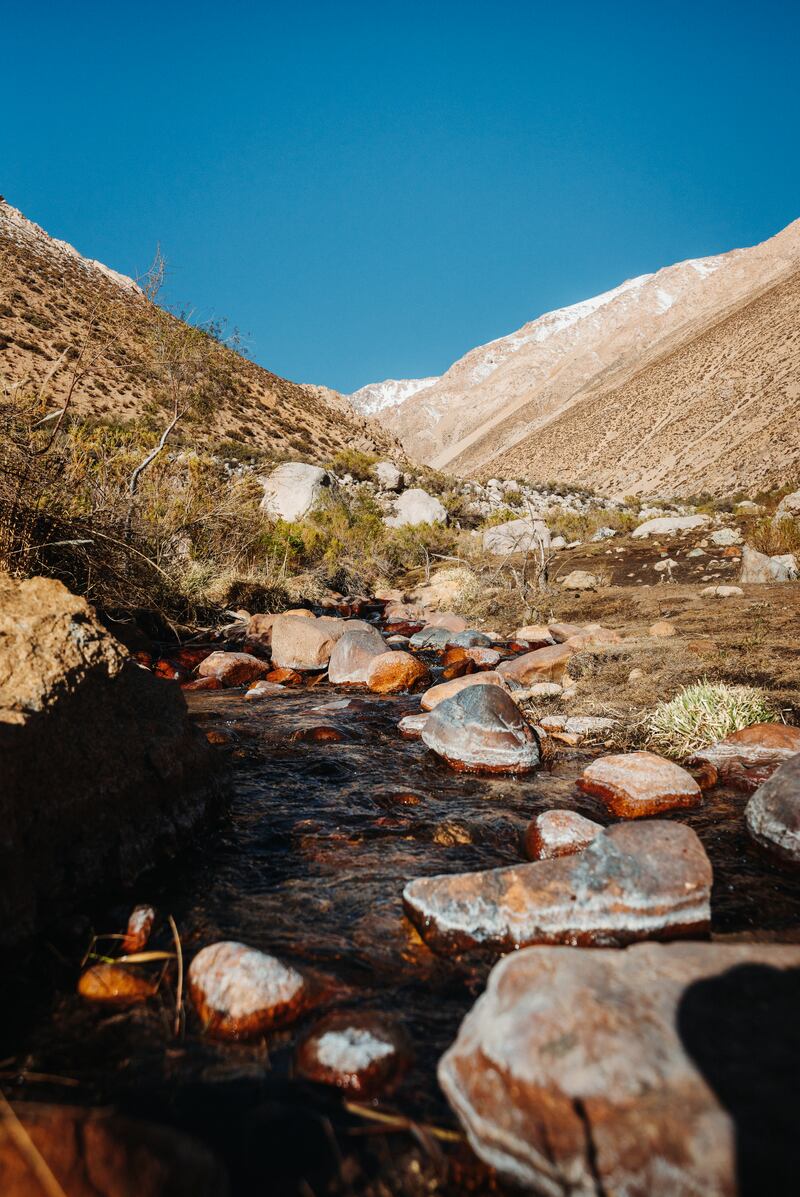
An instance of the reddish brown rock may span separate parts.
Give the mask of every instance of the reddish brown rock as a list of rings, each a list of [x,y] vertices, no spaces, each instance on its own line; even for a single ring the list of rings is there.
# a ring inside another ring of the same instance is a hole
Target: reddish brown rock
[[[218,690],[223,688],[222,680],[215,676],[207,676],[198,678],[183,684],[182,689],[187,692],[214,690]]]
[[[56,1192],[71,1197],[228,1197],[230,1190],[224,1168],[203,1145],[175,1130],[120,1116],[107,1108],[64,1107],[40,1102],[14,1103],[14,1111],[28,1141],[46,1162],[59,1188],[45,1188],[34,1178],[29,1160],[9,1135],[0,1136],[0,1193],[5,1197],[40,1197]]]
[[[760,846],[785,863],[795,866],[800,865],[800,754],[794,754],[774,772],[772,776],[757,789],[748,802],[746,809],[746,825],[751,836]]]
[[[557,644],[552,646],[541,648],[504,662],[498,666],[498,672],[505,677],[514,679],[523,685],[527,685],[540,681],[561,682],[573,652],[572,647],[566,644]]]
[[[276,668],[267,673],[265,680],[270,683],[281,685],[300,685],[303,681],[303,675],[295,669],[285,668]]]
[[[153,673],[161,679],[178,682],[182,684],[188,681],[190,677],[191,670],[184,667],[172,660],[165,658],[159,658],[153,667]]]
[[[558,643],[563,643],[570,639],[583,633],[584,627],[580,625],[575,625],[567,623],[552,623],[548,625],[548,630],[553,639]]]
[[[514,640],[525,643],[532,649],[543,647],[551,645],[555,642],[555,638],[552,634],[550,628],[546,625],[527,625],[517,629],[514,635]]]
[[[461,659],[446,664],[441,673],[441,682],[451,681],[478,672],[474,662],[465,656]]]
[[[479,685],[484,686],[488,685],[499,686],[507,691],[508,685],[503,676],[499,672],[486,671],[456,678],[433,686],[422,695],[421,704],[422,711],[431,711],[441,702],[472,686]]]
[[[467,659],[474,663],[475,667],[479,670],[494,670],[499,664],[502,658],[500,652],[493,648],[479,647],[472,647],[465,650]]]
[[[428,716],[421,732],[422,741],[455,769],[471,772],[508,773],[528,772],[540,764],[540,743],[536,732],[504,689],[496,685],[473,685],[438,703]]]
[[[122,945],[123,953],[130,954],[140,952],[146,945],[149,939],[156,913],[152,906],[143,904],[135,907],[130,915]]]
[[[580,852],[603,830],[601,825],[571,810],[549,810],[536,815],[528,826],[525,836],[525,855],[531,860],[551,859]]]
[[[395,1088],[408,1063],[408,1052],[404,1038],[386,1019],[378,1015],[354,1011],[332,1014],[313,1027],[298,1044],[295,1059],[297,1073],[306,1079],[333,1086],[364,1098],[387,1094]]]
[[[290,742],[295,743],[299,742],[316,743],[336,743],[344,741],[344,734],[338,729],[327,724],[314,727],[298,729],[290,736]]]
[[[294,969],[276,958],[239,943],[224,941],[204,947],[193,959],[187,974],[190,995],[204,1029],[214,1036],[227,1039],[248,1038],[293,1021],[307,1005],[306,985],[302,976]]]
[[[620,945],[647,938],[669,939],[707,932],[710,920],[711,865],[695,832],[680,823],[655,820],[643,823],[625,823],[600,831],[582,853],[474,873],[427,877],[410,882],[402,893],[406,913],[433,950],[445,952],[479,949],[500,953],[533,944]]]
[[[411,691],[430,685],[431,675],[426,665],[411,654],[404,651],[389,651],[372,659],[366,672],[366,683],[370,690],[377,693],[399,693],[405,691]]]
[[[339,685],[365,685],[369,667],[373,659],[387,652],[386,643],[376,628],[369,627],[348,631],[338,640],[332,652],[328,668],[328,675],[331,683]]]
[[[264,677],[269,670],[269,666],[263,661],[249,654],[236,652],[215,651],[205,658],[198,668],[198,672],[201,677],[216,677],[225,688],[240,686]]]
[[[311,613],[287,613],[276,618],[272,624],[271,649],[273,663],[276,667],[296,670],[301,672],[323,670],[327,665],[338,637],[335,632],[322,621],[316,620]]]
[[[797,1008],[800,947],[784,945],[674,943],[668,945],[640,944],[621,951],[539,948],[510,955],[493,969],[486,990],[462,1024],[456,1041],[439,1063],[439,1081],[478,1155],[518,1191],[573,1197],[727,1197],[793,1193],[796,1188],[796,1080],[800,1063],[792,1010]]]
[[[752,792],[771,776],[775,770],[792,756],[800,752],[800,728],[779,723],[763,723],[753,725],[733,733],[721,741],[695,753],[687,763],[693,766],[703,767],[704,773],[703,782],[706,787],[721,782]]]
[[[156,985],[148,978],[123,965],[104,963],[99,963],[89,967],[82,973],[78,983],[78,993],[85,999],[113,1006],[124,1007],[141,1003],[147,1000],[156,993]]]
[[[612,813],[623,818],[635,818],[655,815],[669,810],[697,806],[701,800],[701,788],[689,773],[676,764],[650,752],[635,752],[601,757],[588,766],[576,783],[580,789],[601,799]]]

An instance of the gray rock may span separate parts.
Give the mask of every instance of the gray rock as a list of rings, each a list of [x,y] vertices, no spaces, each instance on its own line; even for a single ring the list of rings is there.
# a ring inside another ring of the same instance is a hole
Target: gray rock
[[[742,561],[739,581],[743,583],[754,583],[759,584],[789,581],[798,578],[798,565],[795,557],[790,554],[770,556],[759,552],[749,546],[745,545],[742,552]]]
[[[745,816],[748,831],[756,842],[786,862],[800,866],[800,753],[790,757],[752,796],[747,804]]]
[[[775,522],[788,518],[797,520],[800,519],[800,489],[784,497],[779,504],[774,517]]]
[[[514,553],[526,553],[542,549],[546,551],[550,546],[550,533],[544,521],[532,516],[527,516],[496,525],[484,531],[482,541],[484,550],[498,556],[510,555]]]
[[[717,546],[722,547],[737,545],[741,543],[743,538],[741,532],[736,528],[721,528],[712,532],[709,539]]]
[[[384,518],[384,523],[390,527],[399,527],[422,524],[447,523],[447,512],[441,501],[420,488],[412,488],[405,491],[396,501],[393,514]]]
[[[393,462],[387,460],[377,463],[374,468],[374,472],[377,479],[383,489],[390,491],[397,491],[401,489],[403,480],[401,472]]]
[[[315,508],[320,502],[324,487],[330,483],[327,473],[319,467],[302,463],[290,462],[278,466],[262,483],[265,492],[260,508],[270,516],[292,522],[302,518]]]

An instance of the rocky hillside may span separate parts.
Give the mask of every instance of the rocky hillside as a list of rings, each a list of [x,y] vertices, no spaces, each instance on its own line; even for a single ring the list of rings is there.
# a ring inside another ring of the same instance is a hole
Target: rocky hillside
[[[399,405],[387,407],[381,416],[413,457],[463,475],[522,475],[533,479],[562,477],[632,493],[662,488],[676,494],[782,482],[786,461],[797,455],[797,433],[784,427],[797,422],[800,400],[792,377],[797,371],[797,340],[792,329],[792,297],[800,265],[800,220],[761,245],[708,258],[687,261],[626,282],[612,291],[541,317],[509,335],[470,351],[431,385],[417,389],[412,381],[401,385],[408,396]],[[623,445],[607,427],[637,429],[637,436]],[[731,435],[748,453],[728,454]],[[779,452],[765,458],[764,446],[777,442]],[[698,429],[703,437],[695,454]]]
[[[93,364],[72,398],[72,407],[78,414],[100,417],[112,422],[129,422],[158,411],[159,397],[153,359],[152,330],[153,306],[134,281],[78,253],[71,245],[53,238],[0,198],[0,376],[5,392],[38,390],[45,381],[55,409],[64,396],[71,376],[70,360],[91,329]],[[397,454],[397,445],[380,427],[353,411],[348,402],[325,388],[298,385],[270,373],[220,343],[215,351],[200,420],[179,434],[207,448],[224,443],[273,455],[325,459],[344,447]]]

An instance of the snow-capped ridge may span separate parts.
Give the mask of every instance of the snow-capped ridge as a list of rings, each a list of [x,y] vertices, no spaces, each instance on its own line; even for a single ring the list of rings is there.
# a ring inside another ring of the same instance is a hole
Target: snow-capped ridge
[[[373,415],[385,409],[395,407],[414,395],[438,382],[438,375],[421,379],[405,379],[401,380],[389,379],[380,382],[368,384],[346,397],[361,415]]]

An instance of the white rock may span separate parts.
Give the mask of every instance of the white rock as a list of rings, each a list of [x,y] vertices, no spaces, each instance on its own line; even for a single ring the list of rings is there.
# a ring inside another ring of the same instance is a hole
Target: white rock
[[[412,488],[405,491],[396,501],[393,515],[384,517],[384,523],[391,527],[400,527],[419,524],[445,523],[447,519],[447,512],[441,501],[420,488]]]
[[[741,532],[735,528],[721,528],[712,532],[709,539],[716,545],[721,547],[737,545],[741,543],[742,539]]]
[[[531,516],[527,516],[491,527],[483,533],[483,547],[485,551],[500,556],[534,551],[539,548],[546,550],[550,547],[550,533],[544,521]]]
[[[768,556],[746,545],[743,547],[741,572],[739,580],[744,583],[767,583],[789,581],[795,579],[798,575],[798,566],[796,558],[791,554]]]
[[[302,518],[317,506],[321,498],[323,489],[329,481],[326,471],[316,466],[294,462],[279,465],[266,479],[261,479],[265,494],[260,508],[269,515],[292,522]]]
[[[669,516],[646,520],[633,531],[632,536],[636,538],[644,538],[654,535],[671,535],[705,526],[710,523],[710,517],[700,514],[685,516]]]
[[[800,489],[784,497],[779,504],[774,517],[774,521],[779,521],[787,518],[800,519]]]
[[[709,597],[728,598],[741,596],[745,593],[739,586],[731,585],[718,585],[704,588],[700,593],[700,597]]]
[[[582,570],[572,570],[561,582],[562,589],[571,591],[590,590],[596,589],[601,582],[595,575]]]
[[[402,485],[402,473],[393,462],[387,460],[379,462],[375,465],[374,470],[375,475],[379,483],[385,490],[394,491],[398,491]]]

